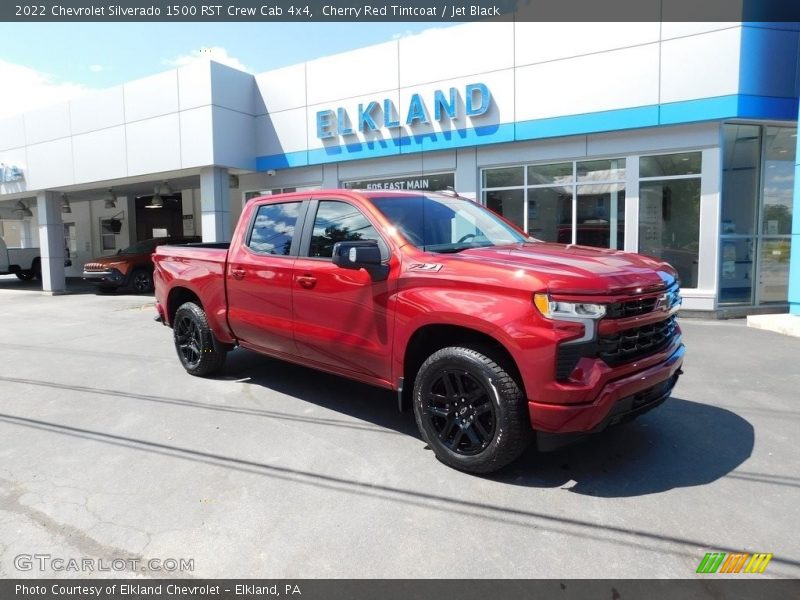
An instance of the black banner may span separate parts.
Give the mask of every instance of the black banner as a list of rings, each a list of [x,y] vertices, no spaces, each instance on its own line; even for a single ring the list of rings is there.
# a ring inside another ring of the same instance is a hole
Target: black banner
[[[430,0],[286,0],[120,0],[44,0],[27,2],[18,0],[0,4],[0,20],[14,22],[89,22],[96,21],[119,22],[203,22],[380,22],[463,22],[489,19],[525,21],[651,21],[800,22],[800,2],[785,0]]]
[[[453,598],[461,600],[519,600],[546,599],[571,600],[594,599],[624,600],[637,598],[694,600],[699,599],[764,600],[800,598],[800,580],[764,580],[760,574],[725,579],[714,576],[705,576],[690,580],[330,580],[146,580],[83,579],[47,580],[0,580],[0,599],[10,600],[272,600],[276,598],[306,600],[443,600]]]

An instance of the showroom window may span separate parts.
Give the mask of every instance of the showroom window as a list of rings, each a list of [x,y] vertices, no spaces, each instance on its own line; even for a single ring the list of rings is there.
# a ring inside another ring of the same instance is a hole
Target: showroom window
[[[100,218],[100,228],[101,246],[103,251],[116,249],[116,240],[114,228],[114,224],[112,223],[112,219],[106,218]]]
[[[608,248],[622,249],[624,244],[625,186],[625,158],[604,159],[537,164],[483,170],[483,201],[486,206],[513,222],[533,237],[549,242],[572,243]]]
[[[639,170],[640,174],[639,195],[639,253],[660,258],[668,262],[677,270],[683,288],[697,288],[698,277],[702,152],[698,151],[640,157]]]

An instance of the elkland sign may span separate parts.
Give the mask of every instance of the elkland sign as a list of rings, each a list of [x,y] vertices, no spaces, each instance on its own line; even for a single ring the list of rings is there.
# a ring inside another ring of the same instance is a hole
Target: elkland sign
[[[419,93],[412,94],[408,104],[401,113],[390,98],[359,104],[355,115],[351,115],[343,106],[333,109],[321,110],[316,113],[316,131],[317,137],[324,140],[340,136],[349,136],[378,131],[383,128],[393,129],[431,123],[431,113],[435,122],[456,121],[465,117],[473,118],[486,114],[491,107],[492,97],[488,88],[483,82],[465,85],[463,102],[457,88],[452,87],[446,92],[435,89],[432,99],[432,104],[428,105]]]
[[[7,165],[3,163],[0,163],[0,183],[9,183],[24,180],[24,174],[21,167],[14,165]]]

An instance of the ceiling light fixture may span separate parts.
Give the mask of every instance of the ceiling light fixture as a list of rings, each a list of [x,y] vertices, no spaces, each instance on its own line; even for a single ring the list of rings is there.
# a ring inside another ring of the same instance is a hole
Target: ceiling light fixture
[[[165,180],[158,188],[157,193],[162,196],[170,196],[174,193],[169,185]]]
[[[32,211],[28,207],[27,205],[20,200],[17,203],[14,209],[20,219],[33,217]]]
[[[149,203],[144,208],[151,209],[160,209],[164,207],[164,200],[160,192],[160,186],[156,185],[154,189],[154,194],[151,198]]]

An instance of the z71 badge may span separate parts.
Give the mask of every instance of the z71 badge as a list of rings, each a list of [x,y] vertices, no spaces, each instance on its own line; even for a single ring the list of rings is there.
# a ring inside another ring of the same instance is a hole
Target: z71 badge
[[[442,269],[443,265],[434,263],[414,263],[409,266],[409,270],[424,271],[436,272]]]

